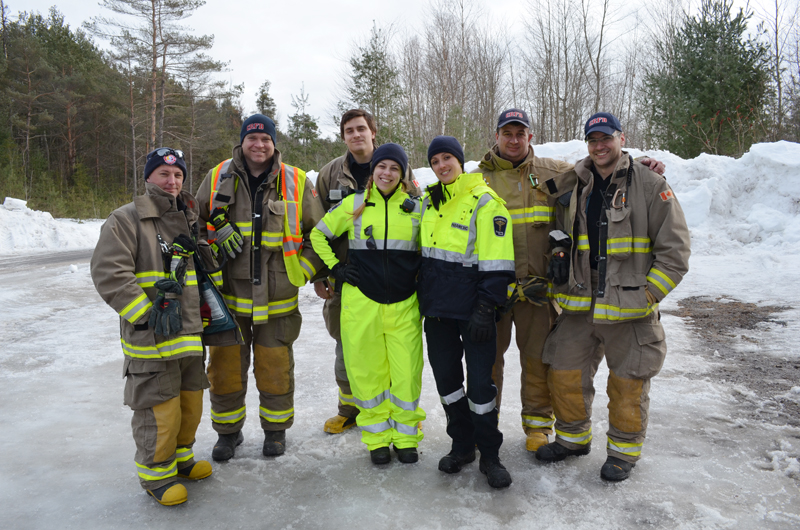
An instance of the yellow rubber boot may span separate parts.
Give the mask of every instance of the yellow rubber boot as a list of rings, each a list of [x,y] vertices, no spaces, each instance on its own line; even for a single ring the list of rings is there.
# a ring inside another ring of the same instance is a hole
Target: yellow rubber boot
[[[351,428],[356,425],[356,418],[348,418],[340,415],[336,415],[325,422],[324,427],[324,431],[331,434],[339,434]]]
[[[177,477],[186,478],[192,480],[201,480],[211,475],[213,471],[210,463],[204,460],[200,460],[188,467],[183,469],[179,469],[177,473]]]
[[[155,498],[156,501],[162,505],[171,506],[181,504],[187,501],[188,497],[186,488],[181,484],[174,482],[153,490],[147,490],[148,494]]]
[[[548,444],[548,437],[544,433],[538,432],[528,432],[526,440],[526,450],[531,452],[535,452],[542,446]]]

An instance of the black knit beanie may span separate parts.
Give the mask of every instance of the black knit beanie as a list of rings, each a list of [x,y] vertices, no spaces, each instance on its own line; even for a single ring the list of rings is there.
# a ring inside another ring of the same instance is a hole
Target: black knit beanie
[[[146,163],[144,171],[144,180],[147,181],[151,173],[156,169],[162,165],[177,166],[182,170],[184,182],[187,174],[187,169],[185,161],[181,152],[168,148],[159,148],[150,152],[146,158]],[[159,156],[158,152],[164,153]]]
[[[375,167],[380,161],[388,159],[396,162],[400,165],[402,172],[401,179],[405,176],[407,172],[408,158],[404,150],[400,145],[393,143],[388,143],[380,146],[374,151],[370,169],[370,174],[374,173]]]
[[[464,153],[460,144],[456,138],[449,136],[436,136],[431,142],[429,146],[427,155],[429,164],[432,158],[437,154],[445,152],[451,154],[456,157],[460,164],[463,172],[464,164]]]
[[[251,133],[259,132],[268,134],[272,139],[273,145],[277,145],[276,130],[275,124],[272,119],[262,114],[254,114],[245,120],[242,126],[240,134],[240,144],[243,143],[244,137]]]

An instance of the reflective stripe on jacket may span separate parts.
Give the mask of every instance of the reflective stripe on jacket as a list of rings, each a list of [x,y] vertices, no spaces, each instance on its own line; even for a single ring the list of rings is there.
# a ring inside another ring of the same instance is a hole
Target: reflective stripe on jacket
[[[272,169],[260,188],[261,202],[255,206],[249,187],[249,180],[240,145],[234,148],[232,159],[210,170],[197,192],[200,216],[206,223],[201,228],[201,238],[209,229],[207,221],[212,207],[226,207],[229,218],[240,230],[244,239],[243,252],[234,259],[229,258],[220,275],[214,277],[231,311],[242,316],[252,317],[256,324],[266,322],[269,317],[280,317],[297,311],[298,289],[297,284],[314,276],[323,264],[313,250],[309,235],[323,213],[320,203],[314,196],[313,187],[301,169],[282,164],[279,150],[274,151]],[[254,225],[261,224],[260,233],[254,233]],[[302,274],[302,279],[298,280],[297,273]]]
[[[347,197],[337,206],[331,209],[314,229],[311,237],[320,256],[330,268],[340,262],[328,242],[346,233],[348,240],[348,261],[359,268],[360,278],[357,288],[368,298],[382,304],[396,303],[407,299],[416,291],[416,276],[420,266],[419,245],[419,234],[421,207],[418,197],[413,199],[413,210],[406,212],[400,207],[411,196],[398,187],[388,198],[382,195],[374,183],[368,200],[365,192],[358,192]],[[354,219],[353,212],[366,202],[362,215]]]
[[[607,230],[601,229],[598,258],[604,263],[598,267],[600,278],[593,316],[594,323],[610,323],[640,318],[651,314],[659,304],[648,304],[645,288],[660,302],[682,279],[688,270],[690,251],[690,235],[681,206],[664,178],[636,161],[632,163],[624,150],[609,183],[607,193],[615,198],[606,211]],[[593,185],[592,162],[589,156],[577,163],[575,169],[541,184],[541,189],[549,195],[559,199],[556,203],[556,227],[572,235],[573,242],[569,282],[561,286],[554,286],[554,297],[563,310],[569,313],[585,313],[591,310],[592,302],[590,256],[586,214]],[[632,166],[630,185],[628,187],[628,171]]]
[[[423,316],[462,319],[469,319],[478,300],[495,305],[505,303],[508,283],[514,280],[513,228],[503,200],[492,190],[486,186],[480,174],[461,174],[453,183],[442,186],[444,199],[437,210],[432,202],[429,188],[422,205],[421,245],[423,259],[419,283],[420,312]]]
[[[531,146],[526,157],[519,166],[514,167],[512,163],[500,157],[496,144],[482,159],[478,169],[483,175],[487,185],[493,189],[505,202],[513,224],[515,272],[517,278],[523,279],[529,276],[546,277],[549,255],[549,234],[554,223],[554,211],[555,199],[550,198],[535,186],[539,183],[552,178],[573,168],[571,164],[553,159],[536,157]]]
[[[169,244],[179,235],[193,236],[192,226],[198,222],[197,204],[189,193],[181,192],[180,199],[187,206],[185,211],[177,210],[175,197],[153,184],[146,183],[145,194],[111,213],[101,229],[100,236],[91,260],[91,273],[94,284],[101,298],[120,315],[121,342],[124,355],[131,359],[164,360],[203,354],[201,335],[203,328],[200,312],[200,299],[193,259],[187,261],[186,285],[178,299],[181,303],[182,329],[177,336],[165,337],[155,335],[148,325],[152,304],[157,295],[154,282],[167,276],[157,235]]]

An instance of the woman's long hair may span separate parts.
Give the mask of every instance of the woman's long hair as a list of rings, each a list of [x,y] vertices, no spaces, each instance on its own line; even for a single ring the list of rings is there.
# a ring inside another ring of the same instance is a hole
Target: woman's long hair
[[[366,184],[365,189],[365,194],[364,201],[352,214],[354,220],[359,218],[362,214],[365,207],[370,198],[373,182],[373,175],[371,174]],[[403,171],[403,175],[400,180],[398,187],[402,187],[404,192],[409,193],[412,189],[405,179],[405,171]]]

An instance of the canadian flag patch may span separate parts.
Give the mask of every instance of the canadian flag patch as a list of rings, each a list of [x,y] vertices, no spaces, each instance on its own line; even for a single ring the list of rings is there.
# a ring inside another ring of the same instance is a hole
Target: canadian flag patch
[[[660,198],[661,196],[662,201],[667,201],[675,197],[672,191],[673,190],[668,190],[668,191],[660,193]]]
[[[316,198],[318,197],[318,193],[317,193],[316,189],[312,188],[311,191],[314,198]]]

